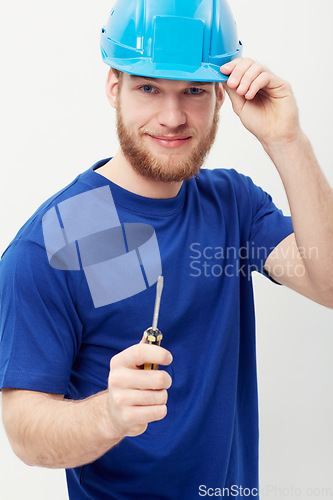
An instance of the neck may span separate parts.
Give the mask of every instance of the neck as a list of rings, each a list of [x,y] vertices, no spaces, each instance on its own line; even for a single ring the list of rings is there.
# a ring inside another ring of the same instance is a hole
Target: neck
[[[121,187],[135,194],[145,197],[159,199],[166,199],[176,197],[181,187],[182,182],[165,182],[141,176],[134,171],[129,163],[124,156],[121,149],[119,149],[116,155],[107,163],[102,167],[95,171]]]

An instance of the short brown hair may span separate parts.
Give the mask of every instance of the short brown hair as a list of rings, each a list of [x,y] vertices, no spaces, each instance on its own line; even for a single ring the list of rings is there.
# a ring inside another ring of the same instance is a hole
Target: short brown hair
[[[120,80],[123,78],[123,74],[125,74],[121,71],[112,67],[111,68],[111,69],[118,79]]]

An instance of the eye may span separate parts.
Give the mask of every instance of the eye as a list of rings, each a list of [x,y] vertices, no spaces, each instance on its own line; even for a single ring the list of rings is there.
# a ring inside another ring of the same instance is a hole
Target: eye
[[[153,93],[154,87],[151,85],[146,84],[141,87],[140,86],[140,90],[142,89],[144,93],[149,93],[147,94]]]
[[[191,91],[191,95],[200,95],[204,92],[205,92],[204,90],[196,87],[191,87],[191,88],[187,90]]]

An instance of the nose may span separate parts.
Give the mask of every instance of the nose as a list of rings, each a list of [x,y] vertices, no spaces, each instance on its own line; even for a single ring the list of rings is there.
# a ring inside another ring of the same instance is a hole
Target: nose
[[[165,126],[169,128],[176,128],[186,123],[186,116],[182,107],[180,100],[175,96],[169,96],[167,99],[163,100],[163,103],[161,103],[161,107],[158,114],[158,120],[160,125]]]

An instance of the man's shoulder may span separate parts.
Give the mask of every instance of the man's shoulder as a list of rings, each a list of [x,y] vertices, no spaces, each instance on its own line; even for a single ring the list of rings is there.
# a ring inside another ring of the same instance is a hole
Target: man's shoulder
[[[36,243],[40,245],[44,245],[43,230],[43,222],[50,219],[50,214],[55,214],[58,219],[60,228],[62,225],[60,210],[62,206],[66,208],[68,200],[75,200],[79,195],[92,190],[96,187],[93,182],[91,182],[92,167],[78,175],[68,184],[44,201],[26,221],[6,248],[3,254],[3,256],[13,244],[21,243]]]
[[[208,192],[215,193],[218,197],[223,196],[228,197],[228,195],[238,198],[243,197],[247,197],[255,186],[251,178],[239,172],[233,168],[213,168],[215,169],[202,168],[194,181],[197,187],[200,192]]]
[[[29,220],[32,220],[39,217],[43,217],[46,212],[52,208],[59,205],[69,199],[75,198],[77,196],[81,194],[94,189],[99,186],[98,182],[94,182],[94,175],[98,175],[93,173],[93,166],[87,170],[82,172],[75,177],[70,183],[66,185],[50,197],[44,201],[42,205],[40,205],[32,216]]]
[[[202,168],[196,178],[197,184],[227,183],[231,183],[234,185],[243,185],[251,178],[239,172],[233,168],[216,168],[212,169],[208,168]]]

